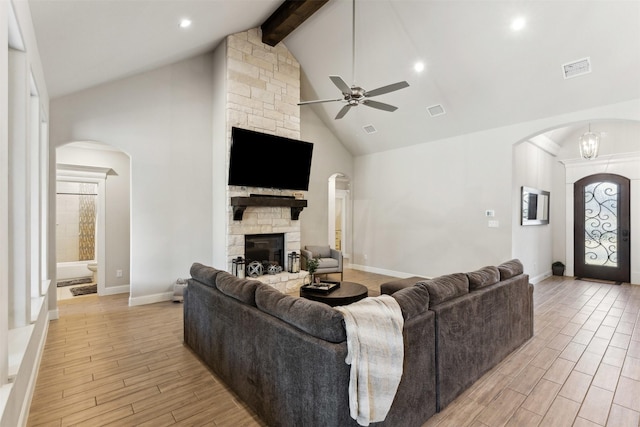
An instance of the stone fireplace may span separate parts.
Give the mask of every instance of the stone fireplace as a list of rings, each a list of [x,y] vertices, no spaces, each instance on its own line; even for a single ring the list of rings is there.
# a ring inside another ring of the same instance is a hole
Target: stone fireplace
[[[225,41],[225,70],[226,90],[225,99],[227,170],[229,165],[228,155],[230,148],[232,126],[300,140],[300,108],[297,104],[300,100],[300,65],[282,42],[273,47],[263,44],[261,30],[256,28],[228,36]],[[267,283],[284,292],[289,292],[300,286],[306,273],[287,273],[287,255],[293,251],[300,252],[300,223],[305,215],[292,219],[292,207],[281,206],[249,206],[243,209],[242,220],[234,219],[234,208],[230,205],[233,197],[247,197],[251,194],[289,196],[293,195],[293,191],[234,186],[227,186],[226,192],[227,206],[226,234],[227,238],[226,252],[228,271],[232,271],[232,260],[237,257],[250,258],[245,249],[245,235],[260,235],[283,234],[283,273],[276,275],[264,275],[257,279]],[[285,163],[273,166],[278,168],[287,167]]]

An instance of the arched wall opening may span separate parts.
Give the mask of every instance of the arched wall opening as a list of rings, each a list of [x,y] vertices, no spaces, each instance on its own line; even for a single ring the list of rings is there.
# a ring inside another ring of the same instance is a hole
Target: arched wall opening
[[[640,227],[640,176],[640,153],[637,142],[640,138],[640,121],[623,120],[594,119],[589,121],[573,122],[537,133],[520,141],[513,146],[513,176],[512,197],[513,202],[512,241],[513,256],[519,258],[528,267],[532,282],[536,283],[551,275],[551,262],[560,261],[566,265],[565,275],[573,276],[573,183],[584,176],[603,172],[618,173],[632,180],[631,189],[631,240],[632,244],[631,283],[640,284]],[[533,187],[550,192],[550,220],[548,225],[521,226],[521,186]],[[578,137],[588,130],[590,124],[592,131],[601,133],[599,156],[593,160],[580,159]],[[634,213],[636,218],[634,226]]]
[[[56,215],[56,240],[57,282],[63,284],[76,281],[80,282],[88,275],[97,285],[97,295],[107,295],[119,293],[129,293],[131,261],[130,251],[131,185],[131,160],[128,154],[109,145],[92,141],[82,141],[64,144],[56,148],[56,162],[57,178],[55,204],[51,211]],[[76,188],[94,188],[96,196],[95,207],[88,196],[76,193]],[[92,219],[95,223],[95,256],[90,260],[91,233]],[[61,285],[58,289],[58,298],[69,297],[66,287]],[[64,237],[73,234],[74,230],[79,230],[80,237],[68,239]],[[77,251],[79,256],[86,259],[72,259]],[[92,264],[97,268],[95,273],[88,268]],[[59,206],[60,202],[65,203],[64,209]],[[95,209],[95,217],[92,218],[92,209]],[[80,250],[73,248],[76,244],[80,246]]]
[[[352,214],[351,199],[351,183],[350,179],[347,175],[338,172],[331,175],[328,180],[328,241],[330,246],[334,249],[342,251],[345,264],[349,262],[352,245],[352,235],[351,218]]]

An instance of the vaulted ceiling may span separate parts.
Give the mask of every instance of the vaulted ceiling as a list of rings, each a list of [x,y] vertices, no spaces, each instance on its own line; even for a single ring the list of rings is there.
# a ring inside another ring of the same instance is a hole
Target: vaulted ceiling
[[[303,74],[302,100],[340,98],[340,93],[327,76],[337,75],[368,90],[406,79],[410,87],[374,99],[399,107],[392,113],[361,106],[353,108],[343,119],[333,120],[342,105],[336,102],[300,107],[313,108],[352,153],[358,155],[400,147],[624,101],[640,98],[640,0],[557,0],[537,1],[467,0],[357,0],[355,18],[355,59],[352,47],[352,0],[330,0],[282,41],[300,62]],[[29,0],[49,93],[54,98],[212,50],[227,35],[259,26],[281,5],[282,0]],[[565,80],[562,65],[589,57],[592,72]],[[427,108],[439,104],[446,113],[432,118]],[[183,16],[192,19],[192,26],[183,30],[177,24]],[[524,19],[524,27],[516,31],[510,26],[517,17]],[[414,63],[421,60],[426,67],[421,73],[414,70]],[[368,135],[362,128],[370,125],[377,131]]]

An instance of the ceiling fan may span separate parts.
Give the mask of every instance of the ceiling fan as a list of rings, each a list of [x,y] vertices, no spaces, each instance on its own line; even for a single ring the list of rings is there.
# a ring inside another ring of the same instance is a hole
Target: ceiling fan
[[[369,99],[373,97],[385,94],[402,89],[409,86],[407,82],[403,81],[384,86],[368,91],[354,83],[350,87],[340,76],[332,75],[328,77],[342,93],[342,98],[306,101],[301,102],[297,105],[305,105],[329,102],[347,102],[338,113],[335,118],[336,120],[343,118],[351,108],[361,104],[370,107],[385,111],[394,112],[398,107],[389,104]],[[355,77],[355,0],[353,0],[352,29],[352,70]]]

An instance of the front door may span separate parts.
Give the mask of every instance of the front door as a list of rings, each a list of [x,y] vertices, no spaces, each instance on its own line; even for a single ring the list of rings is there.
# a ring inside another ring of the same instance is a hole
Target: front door
[[[612,174],[596,174],[577,181],[574,185],[574,273],[576,277],[598,279],[619,282],[630,282],[630,180],[624,177]]]

